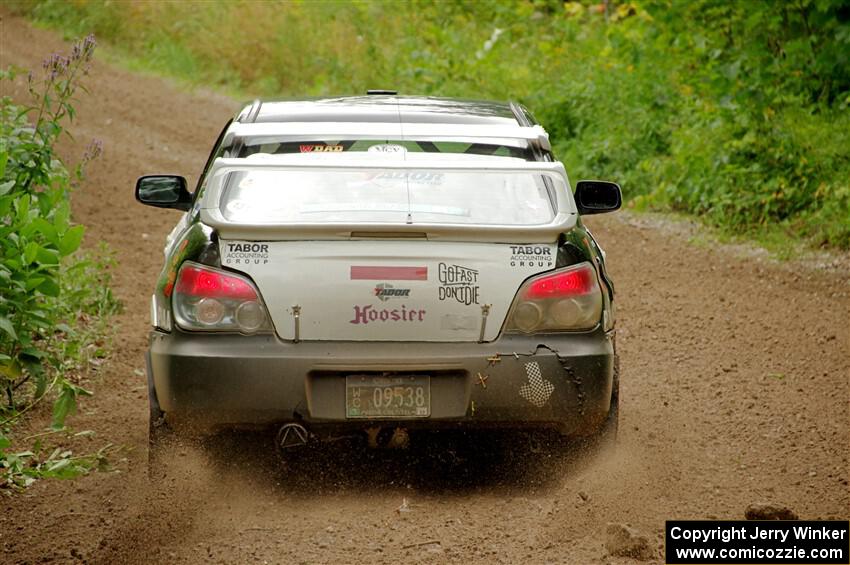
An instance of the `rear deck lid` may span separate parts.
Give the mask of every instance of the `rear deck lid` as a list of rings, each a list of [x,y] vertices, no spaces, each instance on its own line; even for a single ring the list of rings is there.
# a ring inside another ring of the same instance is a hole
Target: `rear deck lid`
[[[222,266],[249,274],[258,285],[280,338],[314,340],[412,341],[489,341],[497,337],[520,284],[529,276],[554,268],[556,238],[575,224],[576,210],[563,167],[558,163],[531,163],[501,158],[454,158],[405,155],[403,148],[390,148],[367,155],[303,155],[218,161],[201,201],[201,220],[219,231]]]
[[[296,335],[296,310],[299,315],[299,338],[305,340],[405,341],[473,342],[482,339],[489,342],[497,337],[519,286],[530,275],[555,268],[555,244],[504,244],[467,242],[399,241],[275,241],[265,242],[221,240],[220,247],[223,266],[246,273],[256,282],[271,315],[277,333],[282,339],[293,340]]]

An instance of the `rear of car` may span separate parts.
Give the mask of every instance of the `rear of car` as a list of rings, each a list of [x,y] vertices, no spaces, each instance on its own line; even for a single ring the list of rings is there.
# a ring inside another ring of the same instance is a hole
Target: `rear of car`
[[[298,426],[299,434],[386,427],[423,428],[551,428],[569,436],[591,434],[616,413],[613,288],[604,270],[604,257],[579,219],[579,209],[562,164],[544,158],[528,159],[529,142],[540,144],[540,127],[452,129],[451,124],[401,127],[382,125],[365,128],[335,122],[305,136],[299,126],[263,123],[229,128],[242,146],[213,158],[187,214],[171,237],[165,267],[152,304],[153,324],[149,357],[152,417],[228,426]],[[507,148],[502,155],[421,150],[452,143]],[[333,143],[359,136],[354,143]]]

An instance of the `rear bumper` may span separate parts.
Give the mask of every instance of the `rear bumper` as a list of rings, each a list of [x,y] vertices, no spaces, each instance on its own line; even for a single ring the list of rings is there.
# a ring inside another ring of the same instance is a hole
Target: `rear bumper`
[[[323,342],[284,342],[273,336],[223,335],[151,332],[149,359],[150,380],[159,405],[170,417],[207,425],[275,425],[298,420],[313,428],[362,428],[371,424],[368,420],[345,418],[345,374],[380,371],[431,375],[431,417],[404,421],[406,428],[494,427],[550,427],[566,434],[591,434],[607,416],[611,398],[614,352],[612,337],[600,330],[589,334],[554,334],[539,336],[504,336],[491,343]]]

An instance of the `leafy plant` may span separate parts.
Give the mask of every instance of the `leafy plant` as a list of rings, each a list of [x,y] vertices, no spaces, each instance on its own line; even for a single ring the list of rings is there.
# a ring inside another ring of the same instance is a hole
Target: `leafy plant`
[[[64,450],[59,446],[47,452],[40,441],[36,441],[32,449],[11,453],[5,453],[0,459],[0,488],[26,488],[37,480],[48,478],[69,479],[83,475],[94,469],[104,471],[109,469],[109,455],[117,449],[113,445],[107,444],[93,453],[82,455],[75,455],[69,450]],[[11,441],[0,435],[0,454],[10,447]],[[81,432],[73,435],[78,437],[89,432]]]
[[[36,397],[43,396],[47,383],[45,365],[57,365],[58,359],[50,354],[49,344],[59,322],[51,308],[60,297],[60,262],[79,248],[85,227],[71,224],[69,194],[72,185],[69,173],[55,152],[54,146],[63,130],[62,121],[74,117],[72,102],[81,75],[85,73],[94,48],[94,40],[92,36],[76,44],[69,58],[56,53],[43,63],[44,78],[37,82],[30,72],[27,83],[37,104],[29,107],[18,107],[6,96],[0,102],[0,238],[0,278],[3,282],[3,292],[0,301],[0,371],[9,409],[16,409],[15,392],[32,379]],[[16,72],[9,70],[0,75],[0,79],[12,80]],[[34,123],[29,122],[30,114],[35,116]]]
[[[27,74],[27,86],[34,102],[30,107],[17,105],[8,97],[0,98],[0,390],[4,393],[0,410],[0,469],[5,469],[6,484],[21,484],[17,476],[67,476],[70,463],[75,470],[91,459],[67,457],[62,449],[41,460],[38,450],[8,454],[11,443],[7,436],[9,426],[45,398],[54,398],[52,429],[63,430],[66,417],[75,411],[77,398],[91,394],[72,378],[71,368],[84,361],[80,338],[90,338],[85,317],[92,313],[107,316],[119,307],[108,289],[109,276],[106,259],[91,259],[77,253],[85,228],[72,222],[69,195],[75,183],[83,179],[85,165],[101,153],[101,144],[94,141],[71,173],[56,153],[55,146],[67,123],[75,119],[74,101],[95,49],[94,36],[75,42],[68,56],[56,53],[44,61],[41,78]],[[0,80],[15,80],[17,70],[0,71]],[[0,471],[0,487],[5,479]]]

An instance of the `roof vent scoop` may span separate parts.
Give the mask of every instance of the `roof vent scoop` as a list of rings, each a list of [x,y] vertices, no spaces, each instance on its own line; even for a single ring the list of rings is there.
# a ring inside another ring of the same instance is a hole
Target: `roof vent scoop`
[[[396,95],[399,93],[395,90],[381,89],[371,89],[367,91],[367,95]]]

